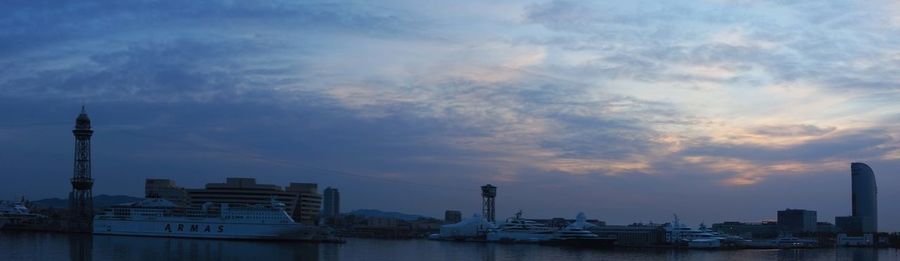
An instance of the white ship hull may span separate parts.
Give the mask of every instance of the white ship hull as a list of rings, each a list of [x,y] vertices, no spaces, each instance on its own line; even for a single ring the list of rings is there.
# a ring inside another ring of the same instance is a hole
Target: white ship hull
[[[722,247],[722,244],[720,239],[716,238],[710,238],[708,239],[695,239],[688,242],[688,246],[689,248],[700,249],[717,249]]]
[[[211,220],[180,218],[172,218],[163,220],[102,220],[98,219],[94,221],[94,234],[111,235],[146,236],[193,238],[224,239],[284,240],[295,240],[328,241],[329,237],[324,229],[300,224],[256,224],[248,223],[216,222],[219,220]]]
[[[198,209],[181,208],[168,200],[152,198],[141,201],[113,206],[94,218],[93,225],[93,233],[103,235],[146,236],[190,238],[225,239],[280,240],[292,240],[326,242],[342,242],[342,240],[335,238],[332,229],[296,223],[284,210],[284,204],[273,201],[272,206],[264,206],[260,205],[231,207],[227,204],[216,206],[212,203],[207,203]]]

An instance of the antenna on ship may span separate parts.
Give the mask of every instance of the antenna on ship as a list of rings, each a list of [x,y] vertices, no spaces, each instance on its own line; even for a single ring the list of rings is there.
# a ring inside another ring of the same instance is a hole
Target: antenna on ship
[[[671,237],[672,237],[670,241],[675,244],[680,238],[680,232],[679,227],[680,229],[680,223],[678,218],[676,214],[673,213],[674,220],[672,226]]]

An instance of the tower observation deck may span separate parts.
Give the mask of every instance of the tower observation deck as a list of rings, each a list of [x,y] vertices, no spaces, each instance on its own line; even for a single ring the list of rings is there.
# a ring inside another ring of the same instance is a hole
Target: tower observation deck
[[[488,184],[481,187],[482,191],[483,203],[483,215],[486,220],[491,223],[495,222],[495,200],[497,192],[497,187],[490,184]]]

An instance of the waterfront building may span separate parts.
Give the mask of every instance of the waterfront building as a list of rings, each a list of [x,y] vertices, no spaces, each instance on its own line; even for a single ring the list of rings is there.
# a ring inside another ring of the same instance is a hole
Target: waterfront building
[[[290,183],[290,184],[285,191],[289,193],[297,193],[297,206],[293,211],[293,215],[297,222],[307,224],[316,224],[321,216],[322,195],[317,192],[317,184],[313,183]]]
[[[842,233],[837,235],[836,244],[839,246],[864,247],[862,246],[874,246],[875,244],[874,234],[871,233],[858,236],[849,236],[846,234]]]
[[[338,189],[330,187],[328,187],[323,191],[324,200],[322,214],[325,220],[325,223],[328,224],[333,225],[340,215],[340,195]]]
[[[617,225],[595,226],[588,229],[591,232],[603,238],[616,238],[616,245],[623,246],[652,246],[666,244],[666,231],[664,225],[658,224],[651,224],[647,225],[641,224],[631,224],[633,225],[621,226]]]
[[[83,105],[81,112],[76,119],[76,123],[75,127],[72,131],[75,138],[74,173],[71,179],[72,190],[69,195],[69,219],[68,230],[72,232],[88,232],[92,231],[93,217],[94,211],[93,206],[92,187],[94,182],[91,172],[91,139],[93,132],[90,119],[86,113]]]
[[[446,210],[445,212],[444,219],[444,223],[447,224],[453,224],[458,223],[462,221],[462,215],[460,211],[456,210]]]
[[[744,237],[744,238],[763,239],[767,239],[776,238],[779,234],[779,230],[778,223],[770,221],[756,222],[741,222],[727,221],[729,222],[716,223],[711,226],[712,230],[723,234]]]
[[[391,227],[397,227],[401,222],[401,220],[396,218],[388,217],[367,217],[365,220],[365,224],[370,227],[382,228]]]
[[[817,215],[816,211],[800,209],[786,209],[777,212],[778,221],[777,222],[780,232],[794,233],[817,232]]]
[[[842,216],[838,217],[835,217],[835,224],[839,233],[840,232],[855,234],[862,234],[861,230],[862,224],[862,219],[858,217],[848,216]]]
[[[489,230],[497,228],[493,224],[489,222],[484,218],[476,214],[473,217],[453,223],[445,222],[450,224],[441,226],[438,234],[430,237],[431,239],[448,240],[461,240],[482,238],[487,234]]]
[[[287,192],[280,187],[275,185],[263,184],[257,184],[255,179],[251,178],[227,178],[225,183],[207,183],[203,189],[186,189],[191,207],[198,208],[207,202],[249,205],[268,205],[273,200],[286,204],[285,210],[289,213],[293,214],[298,202],[298,197],[297,193]],[[297,220],[296,215],[293,219]]]
[[[439,231],[442,222],[440,220],[431,218],[420,218],[413,220],[404,220],[392,217],[360,216],[351,214],[342,216],[343,221],[339,222],[344,226],[345,233],[354,237],[373,238],[393,238],[397,239],[404,238],[423,238]]]
[[[146,179],[145,184],[145,198],[158,198],[167,200],[179,206],[189,206],[190,202],[187,191],[183,188],[176,185],[174,181],[166,179]]]
[[[835,224],[841,232],[852,234],[860,234],[877,233],[877,188],[873,170],[867,165],[863,163],[851,163],[851,216],[835,217]]]
[[[257,184],[254,178],[227,178],[225,183],[207,183],[204,188],[197,189],[177,187],[173,181],[165,179],[147,179],[145,186],[145,195],[149,198],[160,198],[175,202],[181,200],[186,202],[186,206],[198,208],[207,202],[247,205],[269,205],[274,200],[285,204],[285,210],[296,222],[306,224],[316,224],[320,214],[322,196],[317,191],[317,185],[313,183],[292,183],[285,189],[277,185],[263,184]]]
[[[564,218],[558,217],[557,218],[553,218],[548,220],[544,220],[543,222],[535,220],[531,220],[545,225],[549,227],[558,229],[566,227],[570,222]]]
[[[836,232],[836,228],[834,224],[826,222],[817,222],[817,232],[822,233],[834,233]]]

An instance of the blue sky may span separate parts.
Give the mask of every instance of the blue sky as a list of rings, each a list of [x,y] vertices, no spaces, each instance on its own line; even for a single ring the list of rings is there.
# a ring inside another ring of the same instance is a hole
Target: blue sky
[[[900,5],[892,1],[487,1],[351,1],[93,1],[61,3],[54,1],[13,1],[0,11],[0,108],[6,113],[0,126],[0,164],[5,182],[0,183],[0,197],[64,197],[70,188],[72,138],[70,130],[81,104],[86,104],[95,126],[94,153],[95,194],[142,195],[144,178],[172,178],[184,186],[197,187],[233,176],[256,177],[262,183],[312,182],[340,188],[346,209],[375,208],[441,216],[444,209],[458,209],[468,215],[481,208],[477,187],[488,182],[499,186],[498,211],[504,217],[520,209],[532,217],[574,216],[579,211],[611,223],[668,221],[673,212],[689,223],[774,219],[776,210],[787,208],[815,209],[821,222],[850,212],[849,162],[865,161],[877,172],[883,229],[900,230],[890,199],[900,195],[897,190],[900,153]]]

